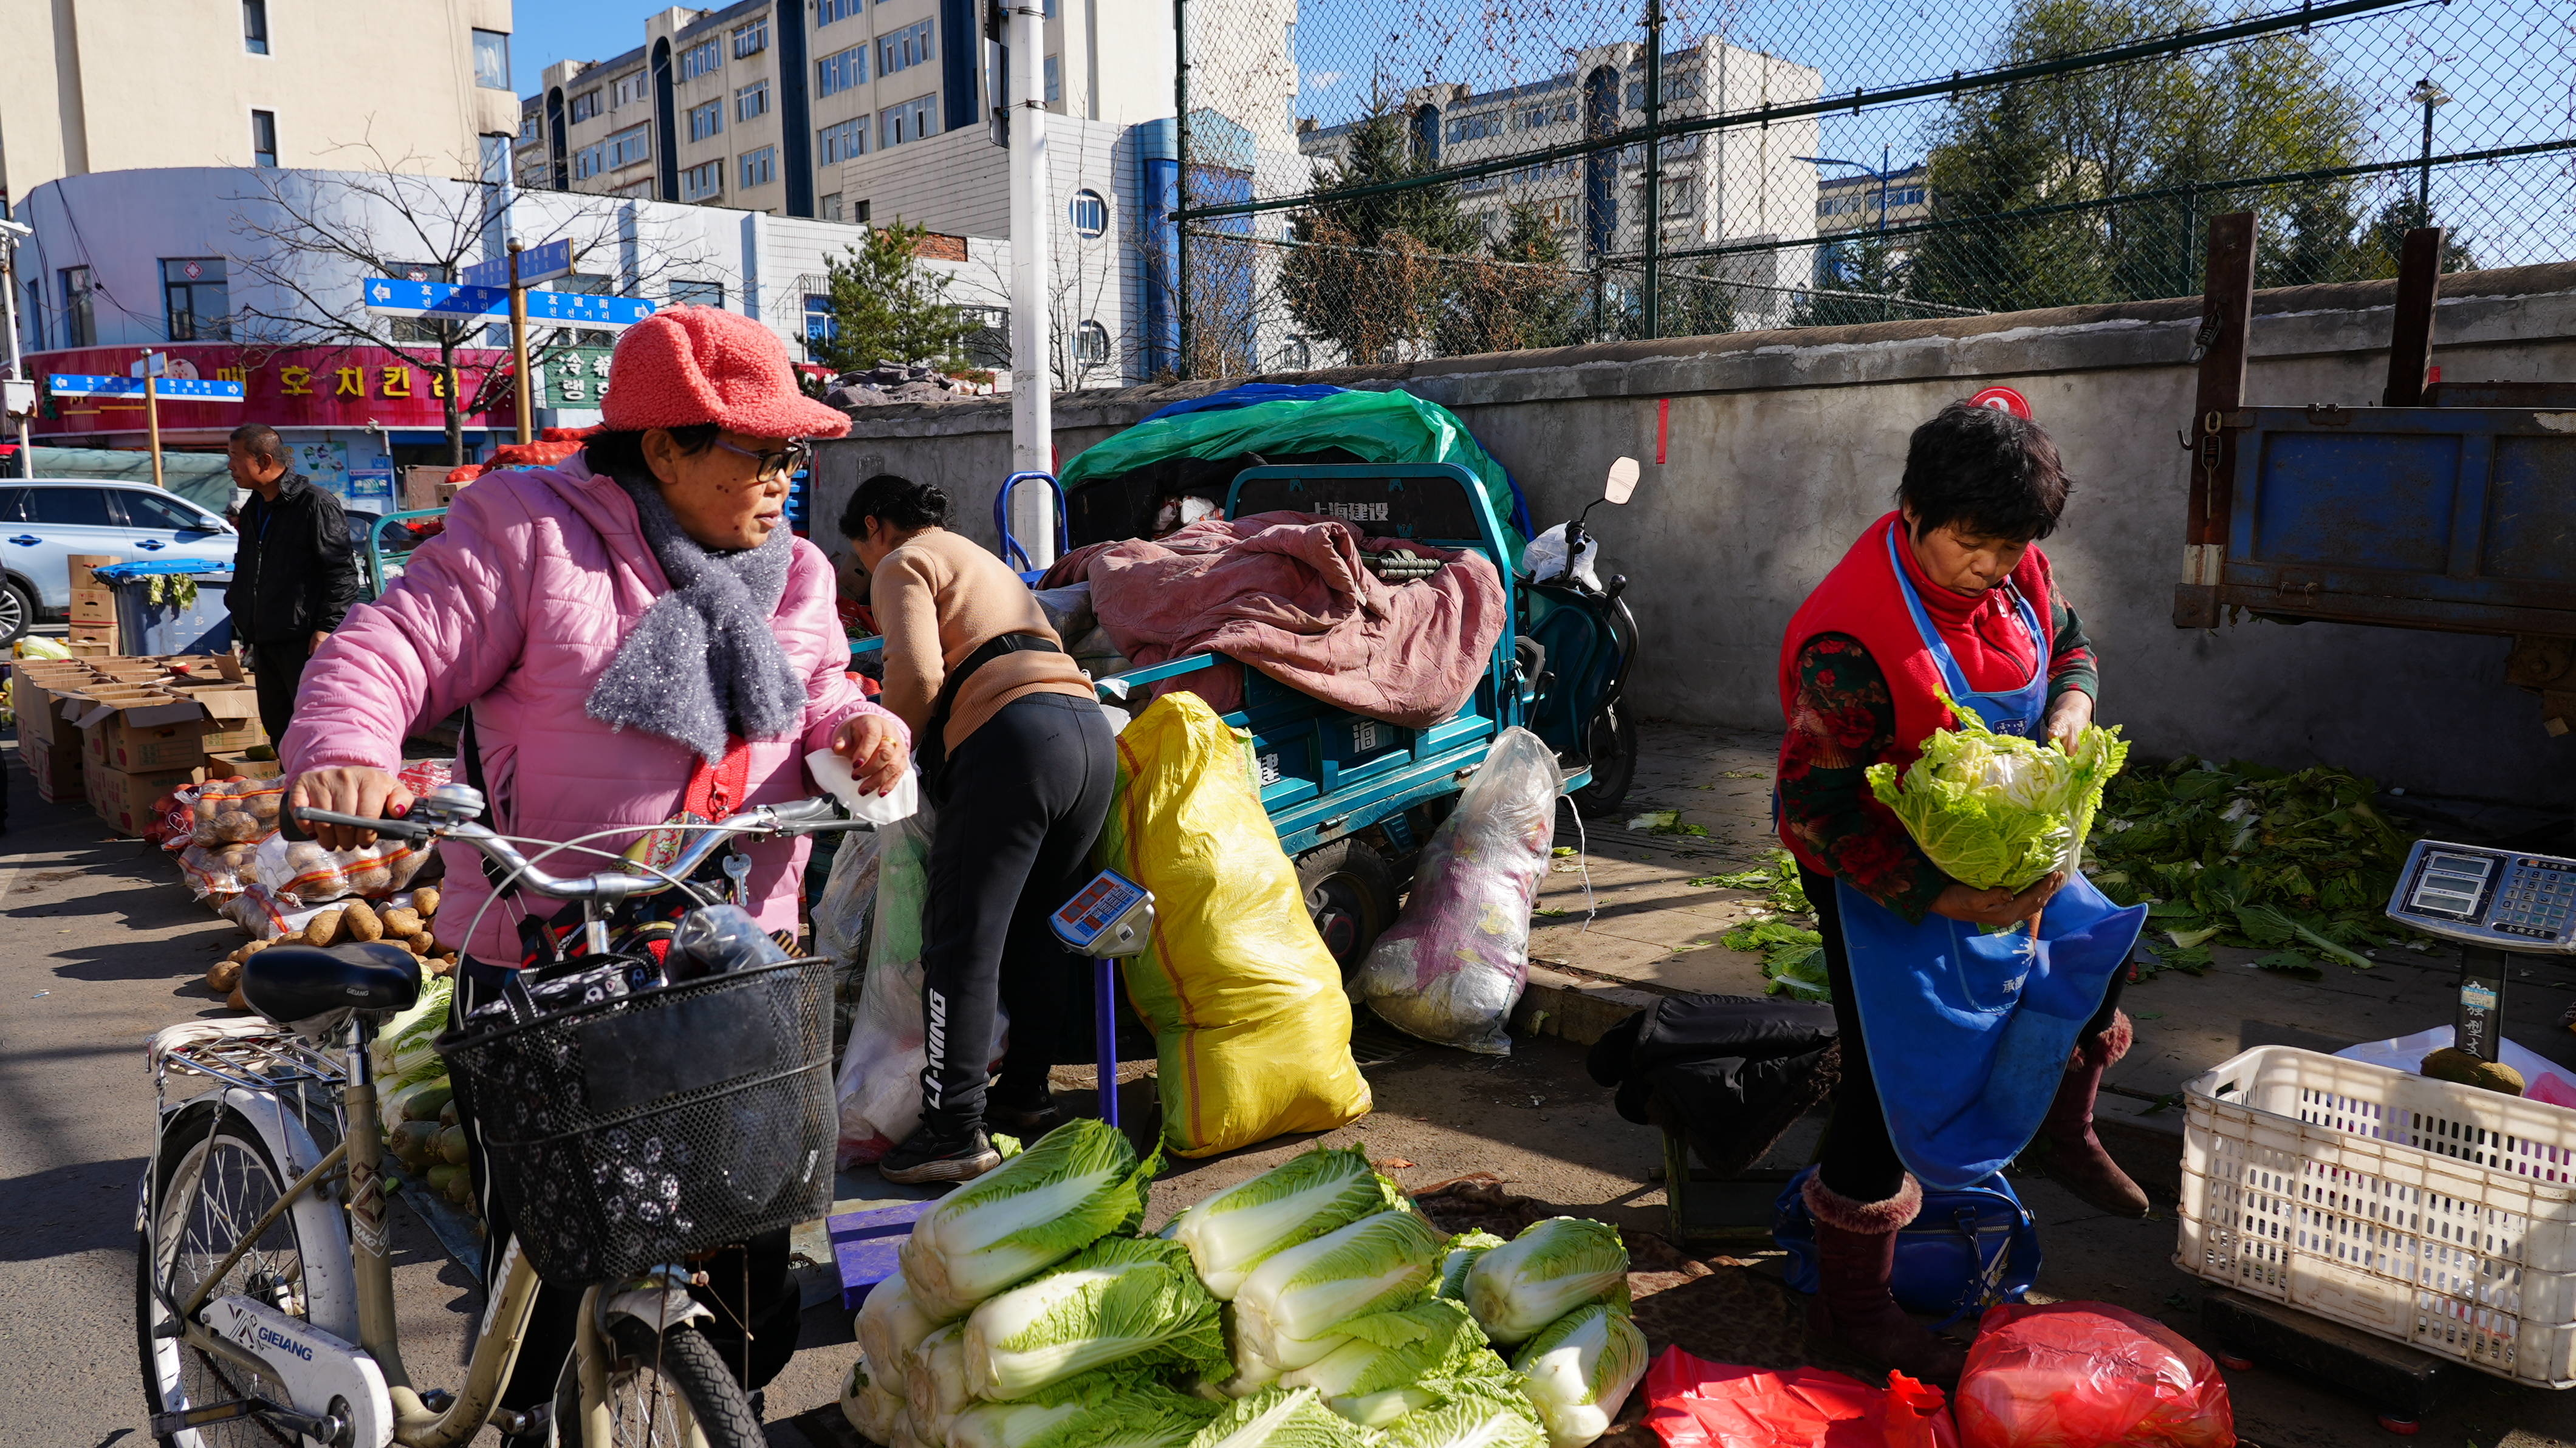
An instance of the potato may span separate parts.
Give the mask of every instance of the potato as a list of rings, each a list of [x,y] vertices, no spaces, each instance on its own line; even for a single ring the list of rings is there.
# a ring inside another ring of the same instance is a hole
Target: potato
[[[229,843],[253,842],[267,832],[257,817],[245,810],[226,809],[217,813],[212,822],[212,829],[217,839]]]
[[[339,923],[346,938],[360,942],[374,941],[383,938],[388,932],[388,926],[365,900],[350,900],[340,911]]]
[[[248,1012],[250,1008],[238,984],[231,987],[227,1002],[228,1007],[236,1011]]]
[[[395,873],[381,863],[369,861],[352,866],[346,872],[345,877],[349,890],[357,894],[379,896],[391,893],[396,887]]]
[[[329,853],[317,842],[303,841],[289,844],[286,851],[286,863],[291,873],[300,874],[336,868]]]
[[[316,946],[328,946],[341,939],[347,913],[344,908],[325,909],[311,918],[303,928],[305,939]]]
[[[415,894],[412,909],[425,920],[435,916],[438,909],[441,896],[439,889],[434,886],[420,888]]]
[[[425,961],[425,964],[432,975],[439,977],[451,976],[456,968],[455,959],[451,956],[442,956]]]
[[[240,981],[242,974],[242,961],[228,957],[215,963],[208,971],[205,978],[205,984],[209,992],[220,995],[229,995]]]
[[[434,955],[437,949],[436,943],[432,935],[425,929],[399,938],[401,942],[416,955],[426,959]]]
[[[210,825],[218,814],[218,804],[216,798],[201,796],[191,806],[193,816],[200,826]]]
[[[415,910],[403,907],[393,907],[382,911],[379,917],[385,934],[398,936],[419,933],[423,927],[423,920]]]

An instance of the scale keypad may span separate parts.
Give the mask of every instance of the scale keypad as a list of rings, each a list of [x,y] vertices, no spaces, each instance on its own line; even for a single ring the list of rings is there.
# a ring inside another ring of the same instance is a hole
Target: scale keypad
[[[2576,871],[2562,863],[2518,856],[2499,887],[2486,922],[2488,928],[2510,935],[2537,940],[2555,940],[2567,935],[2572,922],[2576,922]]]

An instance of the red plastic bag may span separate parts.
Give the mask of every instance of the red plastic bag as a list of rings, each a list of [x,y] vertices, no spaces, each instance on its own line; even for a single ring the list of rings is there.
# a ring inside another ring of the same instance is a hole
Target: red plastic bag
[[[1651,1364],[1646,1381],[1649,1407],[1645,1422],[1669,1448],[1958,1448],[1958,1439],[1941,1390],[1893,1373],[1884,1391],[1845,1375],[1810,1367],[1780,1372],[1707,1362],[1671,1346]]]
[[[2040,1306],[2002,1304],[1985,1313],[1956,1394],[1955,1412],[1964,1448],[2231,1448],[2236,1443],[2227,1388],[2212,1359],[2174,1331],[2144,1316],[2100,1302],[2067,1302]]]

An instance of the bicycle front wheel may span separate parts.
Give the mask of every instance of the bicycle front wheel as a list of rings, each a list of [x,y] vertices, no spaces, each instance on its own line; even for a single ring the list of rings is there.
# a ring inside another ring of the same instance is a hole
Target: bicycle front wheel
[[[559,1383],[555,1414],[557,1448],[688,1448],[701,1440],[706,1448],[765,1448],[766,1437],[744,1391],[723,1362],[717,1348],[691,1326],[666,1329],[656,1340],[647,1333],[621,1350],[602,1339],[598,1350],[616,1355],[606,1366],[602,1421],[586,1420],[581,1399],[581,1362],[578,1352],[568,1361]]]
[[[259,1396],[285,1402],[284,1385],[156,1333],[173,1319],[168,1303],[184,1301],[282,1193],[289,1180],[256,1129],[238,1112],[216,1108],[180,1113],[165,1131],[154,1163],[156,1231],[139,1235],[137,1250],[137,1321],[140,1355],[149,1411],[159,1413]],[[308,1253],[296,1210],[280,1214],[209,1296],[239,1293],[292,1316],[309,1318],[315,1284],[308,1275],[331,1269]],[[199,1427],[159,1440],[168,1448],[270,1448],[292,1441],[254,1418]]]

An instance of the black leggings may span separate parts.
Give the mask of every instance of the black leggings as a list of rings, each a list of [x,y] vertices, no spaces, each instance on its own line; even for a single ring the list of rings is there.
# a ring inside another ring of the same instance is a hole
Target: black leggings
[[[1089,878],[1089,857],[1109,807],[1117,760],[1115,738],[1097,703],[1070,695],[1040,694],[1013,700],[967,737],[949,757],[935,792],[938,814],[929,855],[922,966],[926,1031],[924,1107],[957,1122],[980,1122],[984,1110],[998,1001],[1015,1020],[1000,1087],[1005,1100],[1023,1106],[1044,1095],[1062,1008],[1078,970],[1076,960],[1054,937],[1047,920]]]
[[[1833,878],[1801,867],[1802,884],[1818,918],[1842,1049],[1839,1083],[1834,1094],[1831,1121],[1820,1157],[1819,1177],[1834,1193],[1859,1202],[1880,1202],[1896,1196],[1902,1188],[1906,1171],[1892,1143],[1866,1049]],[[2115,969],[2102,1005],[2080,1034],[2085,1040],[2111,1026],[2128,971]]]
[[[795,1349],[801,1325],[801,1299],[791,1273],[788,1229],[779,1229],[722,1250],[702,1264],[709,1282],[691,1292],[715,1314],[702,1332],[747,1391],[760,1389],[783,1369]],[[573,1351],[582,1289],[541,1283],[533,1301],[523,1346],[500,1398],[501,1406],[521,1411],[553,1400],[562,1369]],[[512,1229],[511,1212],[493,1189],[480,1132],[466,1095],[454,1098],[467,1147],[472,1186],[485,1220],[484,1283],[487,1303],[497,1290],[501,1245]],[[450,1029],[460,1028],[468,1012],[499,995],[512,970],[467,957],[460,962],[451,1003]]]

